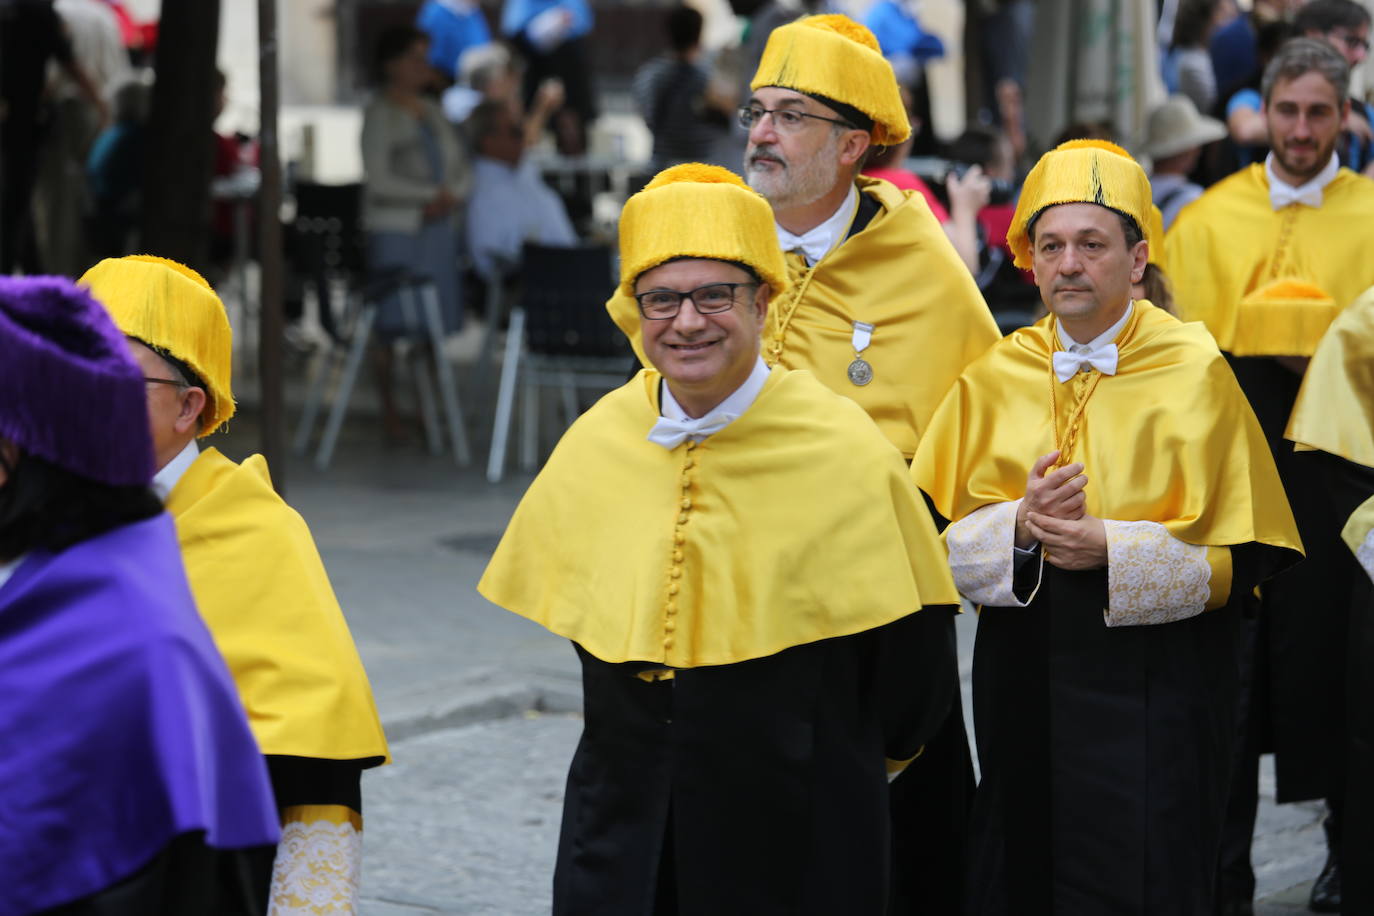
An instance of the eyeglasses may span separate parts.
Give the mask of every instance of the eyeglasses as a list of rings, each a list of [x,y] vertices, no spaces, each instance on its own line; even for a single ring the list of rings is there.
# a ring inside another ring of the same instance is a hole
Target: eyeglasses
[[[640,311],[644,318],[651,320],[666,320],[677,316],[684,300],[690,299],[699,315],[717,314],[730,310],[736,303],[736,290],[740,288],[751,288],[759,286],[757,282],[719,283],[704,285],[688,291],[682,291],[662,289],[649,291],[635,295]]]
[[[817,115],[794,109],[767,109],[757,105],[747,105],[738,109],[738,121],[741,127],[749,129],[766,115],[772,115],[775,129],[783,133],[795,133],[801,130],[805,124],[805,119],[812,119],[839,125],[852,130],[858,130],[852,124],[844,120]]]
[[[144,377],[144,382],[147,383],[171,385],[180,388],[190,387],[188,383],[182,380],[169,379],[148,377]]]

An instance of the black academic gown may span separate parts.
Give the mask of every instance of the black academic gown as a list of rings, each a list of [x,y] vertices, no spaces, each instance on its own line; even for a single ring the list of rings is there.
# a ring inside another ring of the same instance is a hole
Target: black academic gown
[[[1234,735],[1237,603],[1267,571],[1255,568],[1261,553],[1248,545],[1232,549],[1233,581],[1231,604],[1186,620],[1157,625],[1107,628],[1102,617],[1107,603],[1107,570],[1064,571],[1045,563],[1041,587],[1028,607],[984,607],[980,615],[973,670],[975,730],[982,773],[972,813],[966,912],[980,916],[1037,916],[1041,914],[1102,914],[1148,916],[1209,914]],[[1034,562],[1017,573],[1017,594],[1028,594],[1034,583]]]
[[[1253,691],[1256,706],[1248,712],[1256,751],[1275,753],[1278,802],[1341,797],[1344,784],[1344,707],[1346,639],[1351,598],[1360,570],[1339,536],[1349,512],[1341,516],[1321,475],[1315,471],[1312,453],[1296,453],[1284,434],[1303,378],[1270,358],[1228,358],[1268,440],[1305,549],[1305,559],[1266,583],[1260,600]]]
[[[1374,914],[1374,584],[1360,567],[1352,587],[1346,643],[1345,723],[1346,727],[1344,808],[1341,816],[1339,852],[1341,865],[1343,914]],[[1325,453],[1316,452],[1298,455],[1324,483],[1337,516],[1346,518],[1374,494],[1374,470]]]
[[[950,687],[957,670],[952,608],[934,606],[874,630],[789,648],[774,655],[728,665],[677,670],[671,680],[645,680],[643,663],[609,664],[578,647],[583,670],[585,725],[569,774],[554,885],[553,912],[559,916],[641,916],[645,914],[879,916],[885,912],[889,878],[888,787],[883,758],[909,759],[941,728],[953,699]]]

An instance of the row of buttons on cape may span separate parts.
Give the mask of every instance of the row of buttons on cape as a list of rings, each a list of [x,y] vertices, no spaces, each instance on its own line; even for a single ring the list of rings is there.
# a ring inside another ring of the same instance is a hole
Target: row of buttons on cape
[[[676,627],[677,602],[676,598],[680,589],[679,581],[682,577],[683,547],[686,539],[685,526],[689,519],[689,513],[692,507],[692,500],[690,496],[691,478],[689,471],[694,467],[696,462],[694,454],[697,445],[696,441],[688,440],[685,444],[687,449],[680,480],[682,492],[680,510],[674,532],[673,562],[669,570],[669,578],[667,586],[667,600],[665,604],[664,637],[663,645],[665,652],[671,650],[674,644],[674,631]]]

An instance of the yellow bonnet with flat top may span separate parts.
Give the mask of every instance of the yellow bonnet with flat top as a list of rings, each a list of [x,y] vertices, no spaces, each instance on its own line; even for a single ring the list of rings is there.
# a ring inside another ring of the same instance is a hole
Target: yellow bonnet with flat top
[[[1025,270],[1032,267],[1031,245],[1027,227],[1044,210],[1052,206],[1071,203],[1093,203],[1109,208],[1133,219],[1148,243],[1152,262],[1163,253],[1162,222],[1154,218],[1150,183],[1143,169],[1123,148],[1109,142],[1096,140],[1071,140],[1043,154],[1026,178],[1008,233],[1008,244],[1015,257],[1014,265]]]

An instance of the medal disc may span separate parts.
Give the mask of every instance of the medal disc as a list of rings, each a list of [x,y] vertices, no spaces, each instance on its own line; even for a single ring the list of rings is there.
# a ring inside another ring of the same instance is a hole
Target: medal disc
[[[864,386],[868,384],[872,381],[873,375],[872,367],[863,358],[856,358],[849,364],[847,372],[848,377],[852,384],[859,386]]]

